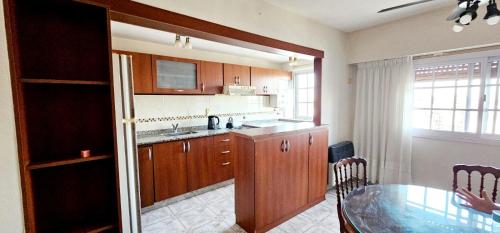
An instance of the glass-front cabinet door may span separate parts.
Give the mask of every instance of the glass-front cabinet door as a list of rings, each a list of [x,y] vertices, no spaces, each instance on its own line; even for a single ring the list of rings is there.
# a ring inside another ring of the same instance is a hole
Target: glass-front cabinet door
[[[153,88],[155,93],[176,94],[197,94],[201,92],[200,62],[196,60],[177,58],[162,56],[155,56],[151,59],[153,60],[152,66],[153,70]]]

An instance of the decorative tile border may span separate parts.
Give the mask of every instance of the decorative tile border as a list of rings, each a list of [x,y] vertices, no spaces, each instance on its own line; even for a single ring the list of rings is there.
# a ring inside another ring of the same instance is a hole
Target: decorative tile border
[[[207,115],[203,115],[199,114],[201,115],[195,115],[173,116],[164,117],[152,118],[139,118],[137,119],[137,123],[143,123],[162,122],[175,121],[184,120],[203,119],[208,117]],[[227,117],[244,116],[249,115],[268,114],[272,114],[277,113],[274,111],[266,111],[262,112],[257,112],[235,113],[230,113],[212,114],[221,117]]]

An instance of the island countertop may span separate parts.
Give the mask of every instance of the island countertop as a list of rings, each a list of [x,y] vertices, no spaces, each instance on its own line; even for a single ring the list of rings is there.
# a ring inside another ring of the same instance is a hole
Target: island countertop
[[[318,125],[314,123],[310,122],[304,122],[300,123],[290,124],[276,126],[272,127],[256,128],[248,129],[241,131],[237,131],[231,132],[239,136],[254,139],[258,139],[263,137],[267,137],[275,135],[279,135],[285,133],[305,131],[317,128],[327,128],[327,125]]]

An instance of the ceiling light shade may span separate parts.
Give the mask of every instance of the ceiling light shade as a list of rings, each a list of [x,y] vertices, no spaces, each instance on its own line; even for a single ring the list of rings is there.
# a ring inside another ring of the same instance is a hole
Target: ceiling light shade
[[[184,47],[184,48],[188,49],[192,49],[193,47],[191,42],[190,41],[190,37],[186,37],[186,41]]]
[[[297,58],[292,56],[290,56],[289,59],[289,66],[293,66],[297,65]]]
[[[472,21],[477,17],[477,11],[479,4],[480,3],[476,1],[473,5],[469,6],[466,10],[466,11],[461,14],[459,21],[461,24],[466,25],[470,23]]]
[[[458,33],[459,32],[463,31],[464,27],[464,26],[458,23],[454,25],[453,25],[452,29],[453,31]]]
[[[174,47],[181,48],[182,48],[182,43],[180,35],[176,34],[174,45]]]
[[[459,0],[458,6],[461,8],[465,9],[466,8],[467,8],[469,0]]]
[[[495,25],[499,23],[500,19],[500,11],[499,11],[495,2],[496,1],[490,1],[490,3],[487,7],[487,12],[484,18],[487,22],[488,25]]]

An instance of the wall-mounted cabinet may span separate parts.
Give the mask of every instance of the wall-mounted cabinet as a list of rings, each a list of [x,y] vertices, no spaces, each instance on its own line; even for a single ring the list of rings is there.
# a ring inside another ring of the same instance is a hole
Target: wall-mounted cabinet
[[[224,85],[239,85],[250,86],[251,84],[250,79],[251,81],[250,74],[250,67],[248,66],[229,64],[224,64]]]
[[[256,93],[259,95],[264,95],[277,94],[279,91],[280,80],[291,80],[291,73],[289,72],[271,69],[254,67],[251,67],[251,85],[256,87]]]
[[[205,61],[201,61],[201,88],[202,94],[222,94],[223,90],[223,64],[221,63]]]
[[[201,65],[200,61],[196,60],[187,59],[153,55],[152,58],[153,91],[154,93],[161,94],[201,94],[201,78],[200,73]]]

